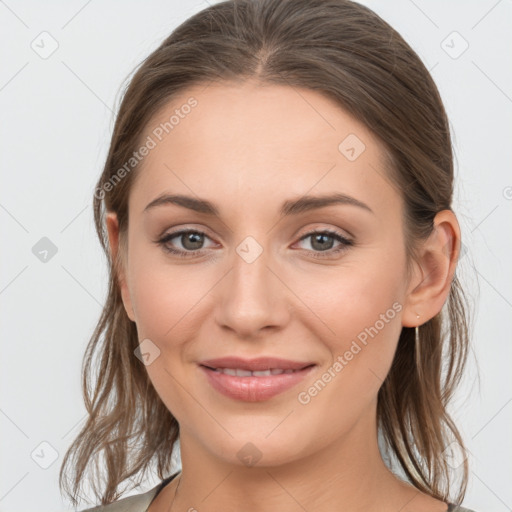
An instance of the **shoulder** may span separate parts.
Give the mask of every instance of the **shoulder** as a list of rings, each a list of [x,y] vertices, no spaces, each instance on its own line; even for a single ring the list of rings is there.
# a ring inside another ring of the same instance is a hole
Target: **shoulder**
[[[158,485],[146,492],[123,498],[107,505],[102,506],[98,506],[80,511],[83,512],[145,512],[156,495],[161,484]]]
[[[180,473],[179,471],[166,478],[153,488],[146,492],[123,498],[107,505],[101,505],[91,508],[85,509],[79,512],[147,512],[149,506],[156,496],[163,488],[166,485]]]

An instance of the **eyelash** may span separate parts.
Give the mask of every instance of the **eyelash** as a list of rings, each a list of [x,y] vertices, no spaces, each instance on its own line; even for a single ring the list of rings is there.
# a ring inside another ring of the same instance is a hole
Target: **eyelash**
[[[311,236],[317,234],[325,234],[331,236],[342,244],[336,249],[331,249],[324,251],[308,251],[313,257],[323,259],[346,250],[350,247],[354,245],[353,241],[348,239],[339,233],[338,232],[326,229],[327,230],[314,230],[307,233],[301,237],[299,241],[306,239]],[[185,251],[173,249],[166,244],[172,239],[184,234],[191,233],[203,235],[209,238],[207,234],[201,231],[188,229],[169,233],[165,235],[155,242],[168,252],[182,258],[189,258],[198,255],[203,249],[192,251]]]

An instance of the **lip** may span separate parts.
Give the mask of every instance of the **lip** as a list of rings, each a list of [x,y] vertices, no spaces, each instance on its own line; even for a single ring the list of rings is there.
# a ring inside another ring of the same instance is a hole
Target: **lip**
[[[234,364],[234,358],[227,358],[222,360],[230,359],[228,363],[212,360],[199,364],[201,370],[206,376],[210,385],[221,394],[233,399],[249,402],[265,401],[294,387],[313,371],[316,366],[313,362],[304,368],[308,363],[301,363],[286,361],[288,368],[283,367],[285,361],[274,358],[264,358],[251,361],[252,367],[247,368],[247,359],[245,368],[240,363]],[[293,373],[264,376],[257,376],[243,377],[228,375],[214,370],[209,365],[220,368],[236,368],[254,371],[265,370],[270,368],[293,369]],[[217,364],[226,366],[214,366]],[[296,367],[290,368],[290,364]],[[263,359],[266,361],[264,365]]]

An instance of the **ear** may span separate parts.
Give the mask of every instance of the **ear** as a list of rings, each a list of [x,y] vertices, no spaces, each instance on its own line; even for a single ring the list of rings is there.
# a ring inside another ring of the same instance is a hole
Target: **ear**
[[[115,262],[118,255],[118,251],[120,250],[119,243],[119,226],[116,213],[110,212],[106,216],[106,224],[108,235],[112,261]],[[117,272],[116,278],[119,285],[124,306],[129,319],[135,322],[135,317],[129,292],[126,282],[124,265],[118,265],[121,267],[115,271]]]
[[[455,272],[460,250],[460,228],[455,214],[450,210],[441,210],[434,219],[434,227],[431,235],[422,246],[419,260],[415,265],[414,276],[407,291],[406,306],[401,320],[404,327],[414,327],[423,324],[440,312],[448,297]],[[419,313],[420,318],[416,318]]]

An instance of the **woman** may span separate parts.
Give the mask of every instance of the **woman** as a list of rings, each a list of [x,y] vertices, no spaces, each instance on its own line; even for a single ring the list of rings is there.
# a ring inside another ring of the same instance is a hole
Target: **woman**
[[[71,498],[75,501],[89,465],[106,467],[106,480],[90,480],[103,510],[164,511],[195,510],[366,511],[460,512],[469,474],[463,441],[446,408],[463,371],[468,348],[467,315],[464,296],[455,273],[461,244],[459,224],[452,209],[453,165],[449,124],[437,88],[421,60],[396,31],[367,7],[345,0],[235,0],[212,5],[180,25],[139,67],[126,91],[119,110],[105,167],[94,196],[95,226],[110,263],[110,288],[105,308],[86,352],[83,386],[89,419],[63,460],[61,486],[68,467],[73,473]],[[161,483],[147,492],[119,500],[118,486],[133,476],[140,479],[155,461]],[[182,472],[170,474],[172,449],[179,438]],[[99,357],[99,374],[93,378],[94,357]]]

